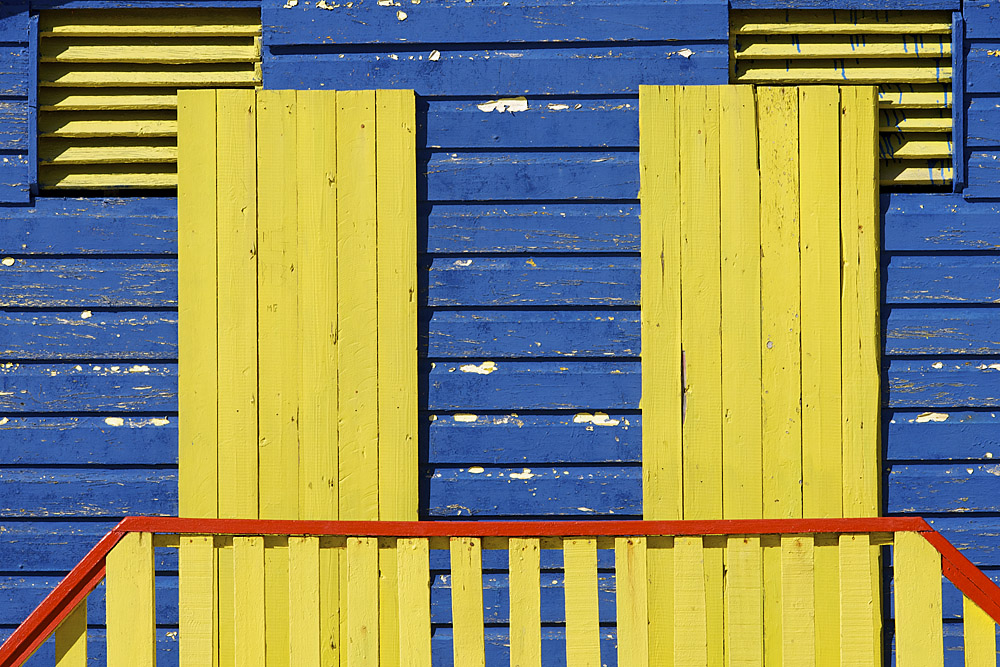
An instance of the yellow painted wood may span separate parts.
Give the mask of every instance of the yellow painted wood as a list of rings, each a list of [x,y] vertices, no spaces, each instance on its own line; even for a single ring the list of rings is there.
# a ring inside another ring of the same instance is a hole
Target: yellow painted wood
[[[107,635],[107,663],[109,667],[153,667],[156,663],[155,596],[152,535],[148,533],[127,533],[106,557],[106,613]]]
[[[814,546],[814,553],[816,628],[816,663],[818,667],[840,667],[840,582],[839,539],[837,535],[815,535]]]
[[[893,568],[895,599],[896,635],[896,663],[901,667],[930,667],[943,665],[942,594],[942,578],[941,557],[937,550],[918,533],[902,532],[896,533],[893,551]]]
[[[760,141],[761,201],[761,324],[763,409],[762,413],[764,518],[793,518],[802,516],[800,328],[800,290],[788,288],[800,284],[799,251],[799,131],[798,94],[795,88],[763,87],[757,89]]]
[[[133,63],[178,64],[242,62],[252,61],[260,57],[259,49],[254,45],[252,38],[245,38],[227,43],[207,42],[203,39],[172,40],[163,43],[162,38],[131,38],[118,43],[110,43],[104,38],[74,38],[68,39],[48,39],[41,42],[39,62],[110,63]]]
[[[96,164],[125,165],[140,163],[177,163],[178,148],[172,138],[150,139],[127,139],[111,137],[83,143],[75,140],[54,140],[45,142],[38,156],[39,164],[43,165],[54,164]],[[214,183],[214,172],[210,182]]]
[[[799,181],[801,333],[802,514],[807,517],[842,517],[841,478],[841,445],[840,274],[841,268],[839,234],[840,165],[839,156],[839,88],[831,86],[803,86],[798,89],[799,119]]]
[[[400,659],[399,632],[399,606],[397,574],[398,570],[396,540],[392,538],[379,538],[379,631],[380,635],[379,644],[380,664],[398,664]]]
[[[717,87],[682,87],[678,110],[678,130],[680,154],[681,293],[682,307],[681,332],[685,363],[686,414],[682,426],[684,448],[683,467],[684,519],[718,519],[722,517],[722,401],[721,316],[719,154],[719,96]]]
[[[763,622],[762,555],[759,536],[731,536],[727,539],[725,600],[727,609],[726,636],[726,664],[730,667],[742,666],[746,667],[763,665]]]
[[[951,20],[949,12],[872,11],[825,10],[780,10],[732,11],[730,18],[732,34],[742,35],[753,34],[808,34],[873,35],[890,34],[910,35],[917,34],[948,34],[951,30]]]
[[[509,538],[510,606],[510,663],[512,667],[541,667],[540,585],[540,541],[536,538]]]
[[[159,9],[153,12],[143,9],[115,9],[114,21],[109,21],[107,11],[99,9],[83,9],[70,12],[46,11],[40,13],[39,34],[44,37],[49,35],[74,36],[118,36],[125,35],[148,36],[173,36],[195,34],[202,36],[254,36],[262,34],[258,9],[229,9],[223,14],[211,9],[186,8],[181,9]]]
[[[414,93],[410,90],[381,90],[376,92],[376,170],[378,177],[376,212],[377,217],[378,371],[379,473],[379,518],[386,520],[417,520],[418,495],[417,418],[417,369],[416,166]]]
[[[39,166],[39,186],[45,189],[168,189],[177,187],[177,177],[174,165],[132,165],[113,174],[109,174],[104,171],[95,172],[95,168],[89,165]]]
[[[79,64],[41,63],[39,67],[39,85],[46,87],[159,87],[194,88],[248,87],[260,84],[260,76],[253,63],[218,63],[209,69],[201,65],[177,65],[167,69],[160,65],[139,65]]]
[[[735,82],[781,84],[804,81],[815,83],[838,84],[846,81],[855,84],[877,84],[889,81],[911,81],[915,84],[951,82],[952,73],[950,65],[936,66],[933,61],[929,62],[908,59],[862,60],[853,61],[845,59],[836,61],[816,60],[784,60],[781,67],[775,67],[773,62],[765,60],[737,61],[735,68]]]
[[[563,539],[565,609],[566,613],[566,662],[568,667],[597,667],[601,666],[597,576],[597,538],[568,537]]]
[[[340,518],[344,520],[378,520],[378,418],[376,208],[375,155],[375,96],[373,91],[337,92],[337,154],[340,161],[350,165],[350,178],[339,179],[337,193],[338,256],[338,351],[339,420]]]
[[[884,83],[879,85],[879,107],[883,109],[904,108],[951,108],[953,99],[950,88],[947,84],[912,85],[904,83]]]
[[[704,554],[702,538],[695,536],[679,536],[674,538],[674,623],[673,627],[674,641],[674,665],[688,665],[694,667],[708,664],[708,654],[706,616],[706,600]]]
[[[839,35],[820,35],[812,36],[792,35],[766,36],[748,35],[740,38],[734,54],[737,59],[810,59],[833,58],[839,59],[868,58],[951,58],[951,40],[947,34],[916,36],[912,35],[888,35],[884,36],[868,35],[862,40],[851,40]]]
[[[879,132],[920,132],[943,133],[952,132],[952,120],[947,111],[916,109],[918,110],[893,110],[881,111],[879,115]]]
[[[648,634],[647,559],[646,537],[620,537],[615,539],[615,569],[618,664],[624,667],[647,667],[649,663]]]
[[[480,667],[485,664],[484,621],[482,588],[483,582],[482,574],[481,543],[480,538],[452,537],[450,541],[452,596],[453,640],[454,664],[463,667]]]
[[[85,599],[60,623],[55,632],[55,667],[86,667],[87,663],[87,600]]]
[[[429,551],[427,538],[400,538],[397,543],[399,618],[397,625],[399,630],[400,667],[431,667],[430,579],[429,570]],[[512,581],[514,569],[512,565]]]
[[[265,659],[267,664],[282,667],[289,665],[289,609],[290,605],[289,594],[289,557],[286,538],[268,535],[264,540],[264,574],[266,603],[264,608],[265,624]]]
[[[265,665],[266,648],[265,643],[265,551],[264,538],[259,536],[234,536],[233,543],[234,594],[232,611],[235,641],[234,657],[236,665]]]
[[[725,633],[724,574],[724,552],[726,541],[723,536],[705,536],[703,540],[704,549],[703,554],[705,575],[706,627],[708,646],[708,663],[710,667],[722,667],[724,663]]]
[[[647,591],[649,630],[648,634],[650,665],[671,664],[674,656],[674,564],[673,545],[674,537],[650,536],[647,540]]]
[[[229,544],[217,549],[216,560],[218,571],[217,613],[217,625],[215,647],[218,658],[217,664],[221,667],[235,666],[235,634],[234,615],[235,593],[235,577],[232,539]]]
[[[378,642],[379,638],[378,591],[378,545],[376,537],[348,537],[347,542],[346,567],[347,573],[346,604],[346,667],[376,667],[379,663]]]
[[[876,654],[871,639],[875,612],[873,602],[872,589],[868,567],[870,546],[868,535],[862,534],[848,534],[839,536],[840,632],[840,663],[845,667],[857,667],[873,665]]]
[[[929,166],[911,166],[913,163],[884,163],[880,172],[880,184],[885,185],[944,185],[953,179],[954,172],[951,167]]]
[[[288,541],[288,652],[286,662],[297,667],[321,667],[320,615],[320,553],[319,538],[314,536],[289,536]]]
[[[647,415],[658,415],[643,426],[643,517],[648,520],[674,520],[683,518],[681,397],[680,222],[678,200],[680,191],[676,107],[680,89],[668,86],[640,86],[640,183],[642,202],[641,227],[641,302],[643,362],[641,408]],[[659,575],[657,565],[651,561],[650,576],[656,579]]]
[[[165,109],[176,109],[178,104],[178,94],[176,90],[168,88],[156,89],[132,89],[122,88],[106,91],[89,89],[53,88],[45,88],[38,92],[39,111],[82,111],[86,110],[129,111]]]
[[[217,462],[218,440],[217,430],[218,402],[216,333],[217,329],[216,256],[216,123],[203,121],[216,115],[216,91],[185,91],[180,97],[177,122],[185,128],[177,146],[181,161],[178,172],[178,279],[179,315],[178,332],[179,354],[178,392],[179,410],[186,416],[178,422],[179,471],[178,476],[179,516],[205,518],[218,517]]]
[[[179,609],[180,667],[195,667],[213,664],[216,610],[215,603],[217,581],[215,577],[216,561],[212,535],[184,535],[180,537],[179,560]]]
[[[926,167],[926,161],[931,159],[942,160],[950,159],[952,154],[952,143],[949,136],[939,133],[921,133],[909,132],[907,133],[884,133],[880,135],[879,144],[879,155],[881,159],[914,160],[921,160],[915,165]],[[885,165],[882,169],[881,177],[885,179]]]
[[[720,145],[726,147],[725,156],[720,160],[721,230],[722,356],[722,372],[723,458],[723,519],[762,518],[761,408],[760,281],[759,176],[757,166],[757,138],[756,101],[753,89],[748,86],[728,86],[720,89]]]
[[[174,137],[177,133],[177,123],[171,110],[143,112],[141,116],[132,113],[121,114],[117,117],[89,112],[81,112],[70,114],[51,114],[43,116],[39,119],[38,131],[40,137],[86,138],[115,137],[132,137],[136,138],[159,137]]]
[[[977,604],[967,597],[963,596],[963,619],[964,655],[966,667],[995,667],[997,651],[996,634],[996,623]]]
[[[812,535],[781,535],[782,600],[782,664],[791,666],[814,664],[816,658],[813,541]]]
[[[346,615],[342,610],[342,603],[346,603],[346,545],[340,548],[322,548],[320,554],[320,612],[321,658],[323,665],[339,665],[345,658],[346,654],[343,650],[343,630],[346,624]]]
[[[764,634],[764,661],[765,665],[782,664],[782,599],[780,537],[776,535],[761,536],[764,600],[763,606]]]

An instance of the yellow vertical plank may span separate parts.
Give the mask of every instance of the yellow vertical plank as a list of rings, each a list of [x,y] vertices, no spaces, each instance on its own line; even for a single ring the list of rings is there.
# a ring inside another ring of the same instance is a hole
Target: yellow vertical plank
[[[265,665],[265,554],[264,538],[259,536],[235,536],[233,540],[233,556],[234,590],[233,600],[234,650],[235,664],[241,667]]]
[[[764,660],[765,664],[781,664],[782,635],[781,628],[782,612],[781,589],[781,560],[780,537],[776,535],[762,535],[761,539],[763,576],[763,592],[764,596],[763,609]]]
[[[55,667],[87,667],[87,600],[85,599],[60,623],[55,632]],[[211,654],[209,654],[209,662],[211,659]]]
[[[109,667],[153,667],[156,663],[155,590],[152,533],[127,533],[106,557],[106,595],[107,663]]]
[[[398,622],[400,654],[399,667],[431,667],[430,577],[429,570],[429,547],[427,538],[400,538],[397,543],[399,618]]]
[[[509,555],[510,625],[510,663],[512,667],[541,667],[540,583],[540,541],[536,538],[510,538],[508,551]]]
[[[706,626],[708,641],[708,654],[709,666],[720,667],[724,664],[725,611],[724,596],[724,550],[726,541],[724,536],[706,536],[703,541],[704,548],[703,555],[704,561],[706,596]]]
[[[942,592],[942,566],[940,553],[918,533],[896,532],[893,555],[894,596],[895,600],[896,664],[900,667],[940,667],[943,663]]]
[[[615,539],[615,569],[618,655],[618,665],[625,667],[647,667],[649,663],[648,632],[647,563],[647,546],[645,537],[620,537]]]
[[[721,236],[722,360],[723,433],[723,519],[762,518],[761,421],[760,274],[759,175],[757,168],[756,99],[752,86],[727,86],[720,89],[720,147]]]
[[[379,624],[380,638],[379,642],[380,664],[399,664],[399,611],[397,570],[398,566],[396,542],[395,538],[379,538]]]
[[[796,88],[762,87],[757,89],[760,139],[761,201],[761,305],[763,424],[763,460],[764,518],[793,518],[802,516],[801,475],[801,436],[799,223],[798,97]]]
[[[179,516],[205,518],[218,517],[217,465],[218,441],[217,333],[216,178],[216,94],[214,90],[178,92],[178,318],[179,359],[178,386],[179,411],[184,417],[178,420],[178,471]]]
[[[809,665],[816,663],[814,598],[814,552],[812,535],[781,535],[782,614],[782,664],[790,666]]]
[[[676,109],[679,88],[670,86],[640,86],[640,120],[641,276],[641,332],[643,356],[641,407],[644,413],[656,416],[644,425],[642,434],[643,464],[643,517],[647,520],[674,520],[682,518],[681,393],[680,267],[681,263],[679,202],[680,180]],[[655,563],[651,561],[650,577],[657,578]]]
[[[298,254],[298,311],[310,315],[300,318],[300,351],[298,497],[300,518],[314,520],[337,520],[339,516],[338,486],[339,476],[337,383],[330,380],[337,377],[337,196],[336,93],[332,91],[296,91],[296,159]],[[321,641],[323,664],[338,664],[340,642],[340,582],[339,551],[324,549],[320,553]]]
[[[840,665],[840,617],[839,538],[835,535],[820,535],[815,536],[814,546],[815,578],[816,636],[816,662],[819,667],[836,667]]]
[[[869,537],[864,534],[848,534],[839,536],[840,614],[840,664],[846,667],[867,667],[873,664],[876,657],[875,648],[871,640],[875,612],[868,566],[870,545]]]
[[[727,567],[725,594],[727,610],[726,637],[726,664],[730,667],[747,667],[763,665],[762,561],[760,539],[756,536],[730,536],[727,541],[726,563]]]
[[[963,596],[963,626],[965,667],[995,667],[997,663],[996,625],[992,618],[983,611],[977,604],[967,597]]]
[[[320,553],[319,538],[314,536],[289,536],[288,541],[288,593],[289,606],[288,621],[289,643],[288,663],[297,667],[321,667],[320,568]]]
[[[219,667],[230,667],[235,665],[234,650],[235,646],[234,623],[234,593],[235,587],[232,545],[217,548],[216,561],[218,572],[215,641]]]
[[[802,494],[803,515],[809,517],[842,517],[841,464],[840,270],[839,207],[839,89],[833,86],[804,86],[799,89],[800,243],[801,305],[802,445]]]
[[[569,537],[563,539],[565,609],[566,617],[566,667],[597,667],[601,666],[597,568],[597,538],[583,537]]]
[[[212,535],[186,535],[180,537],[179,558],[179,619],[180,667],[199,667],[213,664],[216,609],[215,553]]]
[[[682,299],[681,334],[684,353],[686,412],[683,422],[683,489],[684,519],[722,519],[722,418],[721,389],[722,385],[719,161],[719,106],[718,87],[682,87],[678,115],[678,130],[680,154],[681,282]]]
[[[414,94],[412,90],[378,90],[376,94],[377,249],[378,337],[379,492],[379,518],[385,520],[417,520],[417,352],[416,178]]]
[[[842,317],[843,428],[842,432],[843,460],[844,516],[877,516],[879,505],[878,490],[880,446],[879,415],[879,325],[878,229],[877,96],[875,88],[866,86],[846,86],[841,89],[841,240],[843,256]]]
[[[673,548],[674,538],[663,536],[648,536],[647,541],[647,577],[648,617],[649,623],[648,640],[650,660],[651,665],[672,665],[674,654],[674,565]]]
[[[451,571],[452,586],[453,652],[455,665],[462,667],[482,667],[485,663],[484,618],[482,587],[483,582],[482,575],[481,538],[453,537],[450,541]]]
[[[338,377],[340,519],[345,520],[378,520],[378,421],[376,213],[375,148],[375,91],[337,92],[337,156],[344,173],[339,170],[337,193],[338,259]]]
[[[674,538],[673,554],[674,558],[674,653],[673,664],[696,667],[708,664],[708,643],[706,617],[707,613],[706,602],[704,553],[702,538],[695,536],[679,536]]]
[[[348,537],[347,542],[346,567],[347,574],[346,599],[346,651],[347,655],[346,666],[351,667],[376,667],[379,663],[379,635],[378,624],[379,620],[378,607],[379,596],[378,575],[378,546],[377,539],[372,537]]]

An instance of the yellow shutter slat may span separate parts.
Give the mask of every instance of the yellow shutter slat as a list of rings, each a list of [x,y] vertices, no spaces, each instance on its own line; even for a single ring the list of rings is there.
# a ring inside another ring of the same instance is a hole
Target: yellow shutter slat
[[[103,190],[120,188],[135,189],[166,188],[175,188],[177,184],[176,170],[173,165],[128,165],[112,165],[103,171],[96,171],[92,165],[44,166],[39,168],[39,186],[48,189],[99,189]]]
[[[134,137],[163,137],[176,136],[177,124],[175,115],[165,112],[154,117],[134,118],[125,117],[119,118],[103,118],[98,115],[80,113],[71,115],[55,114],[46,115],[39,120],[39,137],[75,137],[79,138],[111,136]]]
[[[43,41],[39,62],[108,63],[149,63],[178,64],[250,62],[259,56],[259,49],[253,44],[199,44],[194,40],[187,40],[193,44],[177,44],[172,40],[146,40],[142,43],[108,44],[98,40],[88,40],[89,43],[53,43]]]
[[[885,84],[879,86],[879,107],[884,109],[903,108],[950,108],[953,102],[950,87],[946,84],[924,84],[920,85],[906,84]]]
[[[125,140],[117,141],[113,139],[91,145],[81,146],[70,143],[47,143],[45,152],[39,153],[39,164],[103,164],[126,163],[175,163],[177,159],[177,146],[170,142],[165,145],[152,145],[146,142],[130,144]]]
[[[951,54],[950,38],[946,35],[919,37],[908,35],[851,37],[847,39],[840,35],[808,36],[791,35],[765,36],[755,36],[740,37],[735,54],[736,59],[842,58],[948,58]]]
[[[91,64],[69,65],[46,63],[39,67],[39,86],[106,87],[139,87],[143,86],[158,87],[169,86],[179,88],[202,87],[244,87],[259,84],[260,79],[259,73],[253,64],[241,64],[222,63],[209,70],[195,65],[180,65],[167,68],[159,65],[124,65],[120,66]]]
[[[902,80],[914,83],[930,83],[951,82],[951,72],[950,59],[928,62],[898,59],[886,60],[841,59],[837,60],[786,60],[777,66],[769,61],[738,61],[735,70],[736,83],[787,83],[791,82],[841,84],[847,83],[860,84],[879,84],[889,80]]]
[[[879,115],[879,132],[897,131],[940,132],[950,132],[952,128],[952,120],[950,116],[942,117],[939,112],[918,110],[906,112],[898,111],[881,111]]]
[[[932,163],[925,163],[918,165],[902,162],[892,162],[882,161],[880,172],[880,185],[909,185],[920,186],[943,185],[950,182],[953,177],[953,169],[949,166],[936,166]]]
[[[949,12],[863,11],[835,10],[757,10],[753,11],[734,11],[731,15],[732,35],[757,34],[832,34],[849,35],[872,34],[949,34],[951,30],[951,21]]]
[[[176,109],[177,103],[176,89],[164,88],[159,89],[119,88],[96,90],[84,88],[77,89],[59,88],[44,88],[39,91],[39,111],[129,111],[163,109]]]
[[[883,133],[880,138],[880,157],[884,159],[918,159],[922,160],[931,159],[950,159],[952,152],[952,142],[939,133],[920,134],[916,133]]]
[[[261,34],[261,25],[258,10],[227,9],[223,11],[216,9],[203,10],[195,9],[162,10],[115,10],[112,22],[106,10],[73,10],[41,13],[39,23],[39,34],[43,37],[52,35],[65,36],[116,36],[127,35],[150,36],[170,36],[194,34],[202,36],[256,36]]]

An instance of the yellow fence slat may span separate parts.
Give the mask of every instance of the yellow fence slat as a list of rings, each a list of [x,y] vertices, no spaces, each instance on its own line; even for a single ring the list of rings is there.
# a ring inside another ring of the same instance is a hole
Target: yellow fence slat
[[[756,97],[751,86],[727,86],[720,89],[720,175],[721,211],[722,368],[727,369],[722,373],[723,455],[723,519],[762,518],[761,412],[760,277],[759,179],[757,157]]]
[[[482,667],[485,663],[484,617],[482,588],[483,584],[481,551],[482,547],[481,538],[451,537],[450,542],[451,570],[452,588],[453,648],[455,664],[465,667]]]
[[[764,601],[763,605],[764,637],[764,663],[769,665],[774,664],[781,664],[782,656],[781,628],[782,614],[782,602],[780,537],[776,535],[761,535]]]
[[[896,631],[896,662],[899,667],[940,667],[943,663],[942,594],[942,566],[940,553],[919,533],[902,532],[896,533],[893,551],[893,566]]]
[[[647,540],[647,583],[648,619],[649,623],[648,638],[650,665],[671,664],[674,657],[674,572],[673,537],[659,536],[650,536]]]
[[[60,623],[55,632],[55,667],[87,667],[87,600],[85,599]]]
[[[727,608],[726,639],[728,665],[763,665],[762,560],[759,536],[730,536],[727,541],[726,562],[726,604]]]
[[[106,558],[106,614],[107,636],[107,663],[109,667],[154,667],[156,663],[155,592],[152,533],[127,533],[111,551]]]
[[[374,667],[379,664],[378,595],[378,546],[377,539],[372,537],[347,537],[346,560],[346,634],[346,667]]]
[[[782,657],[784,666],[814,664],[816,656],[815,636],[814,561],[813,537],[809,535],[781,535],[782,600]]]
[[[288,617],[288,642],[289,650],[287,662],[296,667],[321,667],[320,604],[320,538],[313,536],[288,536],[288,598],[289,602]]]
[[[839,540],[836,535],[819,534],[814,537],[814,552],[816,628],[816,663],[818,667],[840,667],[840,581]]]
[[[399,606],[397,572],[398,568],[396,539],[392,538],[379,538],[379,628],[380,636],[379,643],[381,664],[398,664],[400,652],[399,639]]]
[[[430,577],[429,570],[429,547],[427,538],[400,538],[397,543],[399,618],[399,663],[401,667],[431,667]]]
[[[540,583],[540,542],[538,538],[510,538],[508,551],[509,555],[510,625],[510,665],[522,667],[541,667]]]
[[[566,615],[566,657],[567,667],[597,667],[601,666],[597,568],[597,539],[588,537],[568,537],[563,539],[565,609]]]
[[[178,174],[178,230],[179,356],[178,393],[179,409],[186,417],[178,423],[179,471],[178,476],[179,516],[199,518],[218,517],[217,478],[217,450],[218,388],[217,384],[216,199],[216,91],[186,91],[179,96],[178,124],[185,129],[178,138],[179,167]]]
[[[234,592],[232,609],[235,641],[234,656],[236,665],[265,665],[266,648],[265,621],[265,552],[264,538],[259,536],[235,536],[233,540],[233,560]]]
[[[674,664],[696,667],[708,664],[708,644],[706,616],[705,564],[702,538],[695,536],[679,536],[674,538]]]
[[[963,626],[965,667],[996,667],[997,661],[996,622],[968,597],[963,596]]]
[[[641,406],[644,412],[657,415],[643,430],[643,517],[648,520],[674,520],[682,518],[681,391],[680,219],[679,215],[680,171],[678,155],[676,106],[679,88],[668,86],[640,86],[640,184],[642,195],[641,232],[641,302],[643,363]],[[656,566],[651,563],[650,577],[657,577]],[[654,612],[650,618],[660,618]]]
[[[616,617],[617,621],[618,666],[626,667],[647,667],[649,663],[648,636],[647,561],[646,537],[617,537],[615,543]]]
[[[181,667],[194,667],[213,664],[216,611],[215,607],[216,587],[217,583],[215,578],[216,560],[212,535],[185,535],[180,537],[179,558],[179,634]]]
[[[338,179],[337,197],[338,253],[338,354],[340,486],[340,519],[345,520],[378,520],[378,430],[377,321],[375,96],[374,91],[337,92],[337,152],[339,164],[344,165],[350,176]]]
[[[869,572],[870,544],[868,534],[848,534],[839,536],[840,612],[840,663],[845,667],[866,667],[872,665],[875,658],[874,646],[870,640],[875,613]],[[940,618],[936,621],[940,626]]]
[[[724,627],[725,616],[724,591],[724,550],[727,539],[723,536],[705,536],[703,540],[704,549],[703,554],[705,575],[706,627],[708,646],[708,663],[710,667],[721,667],[724,663],[725,632]]]

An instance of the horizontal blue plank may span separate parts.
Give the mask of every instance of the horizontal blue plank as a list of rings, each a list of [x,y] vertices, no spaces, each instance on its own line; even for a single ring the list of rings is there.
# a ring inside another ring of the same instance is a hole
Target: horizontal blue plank
[[[945,537],[978,567],[1000,567],[1000,519],[994,516],[985,517],[953,515],[927,519],[931,526]]]
[[[567,663],[565,637],[565,631],[563,627],[543,626],[541,630],[541,664],[547,667],[566,667]],[[508,630],[502,627],[486,627],[484,633],[486,666],[499,667],[509,665],[510,642]],[[452,631],[450,627],[434,628],[431,639],[433,667],[450,667],[454,665]],[[601,665],[617,666],[617,635],[614,627],[600,626]]]
[[[217,8],[221,10],[237,8],[256,8],[260,6],[260,0],[31,0],[32,9],[38,10],[45,9],[120,9]]]
[[[553,148],[637,147],[639,142],[638,123],[638,96],[596,100],[584,98],[534,97],[522,101],[528,108],[517,111],[496,110],[489,99],[459,100],[432,98],[419,100],[417,111],[418,132],[417,137],[418,147],[437,148]]]
[[[177,512],[177,469],[109,468],[0,468],[0,517],[54,518],[81,517],[122,517],[128,515],[154,515],[175,516]]]
[[[996,147],[1000,145],[1000,95],[976,95],[970,97],[967,113],[967,146],[972,147]]]
[[[177,627],[157,627],[157,643],[156,666],[161,667],[179,667],[179,635]],[[107,665],[106,650],[106,630],[102,628],[89,627],[87,635],[88,664]],[[55,663],[55,652],[54,637],[50,637],[24,664],[24,667],[52,667]],[[4,640],[13,632],[13,628],[2,628],[0,632],[0,641]]]
[[[896,461],[975,460],[988,462],[995,457],[1000,461],[1000,415],[995,412],[985,411],[953,410],[949,408],[941,408],[931,411],[914,411],[896,410],[883,412],[883,420],[887,425],[887,442],[886,459]]]
[[[0,466],[70,465],[177,465],[177,417],[149,417],[0,417]]]
[[[962,9],[963,17],[966,27],[966,39],[996,39],[1000,32],[1000,7],[992,0],[965,0]]]
[[[897,252],[914,251],[991,250],[1000,248],[1000,225],[995,224],[1000,211],[996,204],[966,201],[962,195],[919,193],[893,193],[882,196],[884,228],[881,241],[883,250]]]
[[[636,94],[640,84],[718,85],[728,83],[728,46],[724,43],[677,42],[663,45],[623,45],[546,48],[454,49],[444,44],[427,46],[413,51],[408,47],[390,52],[381,51],[357,52],[353,49],[340,53],[335,45],[326,53],[280,54],[274,52],[263,60],[264,86],[269,89],[329,89],[412,88],[420,95],[594,95]],[[440,51],[438,60],[429,60],[433,48]]]
[[[727,4],[718,0],[685,0],[669,2],[651,2],[647,0],[625,0],[617,3],[546,0],[489,0],[472,3],[456,0],[423,4],[400,2],[384,5],[365,3],[332,3],[333,11],[300,2],[293,8],[281,0],[261,0],[265,45],[338,44],[427,44],[434,46],[444,43],[593,42],[613,41],[726,40],[728,27]]]
[[[834,7],[839,10],[947,10],[958,11],[961,6],[960,0],[837,0],[834,4],[828,0],[731,0],[730,4],[733,9],[827,9]]]
[[[91,307],[113,308],[162,307],[176,306],[177,278],[177,261],[171,258],[135,260],[131,259],[45,258],[23,256],[5,261],[0,268],[0,307],[86,308]]]
[[[126,366],[88,364],[0,363],[0,413],[99,412],[104,417],[120,417],[122,413],[138,411],[160,414],[176,412],[176,364],[137,364]]]
[[[937,360],[932,357],[916,359],[892,359],[885,374],[889,392],[889,406],[900,408],[945,408],[976,407],[990,408],[1000,406],[1000,360],[995,358],[950,360]]]
[[[418,182],[419,197],[432,201],[438,200],[467,201],[555,199],[635,199],[638,195],[638,153],[634,151],[587,151],[583,152],[539,152],[516,154],[484,152],[476,153],[450,153],[436,152],[424,155],[421,163],[426,170],[426,182]]]
[[[0,523],[0,571],[11,573],[67,572],[79,562],[117,523],[117,519],[103,520],[53,520],[46,517],[40,520],[4,518]],[[159,571],[177,571],[177,549],[155,549],[156,566]]]
[[[1000,299],[1000,282],[995,277],[1000,269],[1000,256],[967,254],[944,256],[917,256],[895,255],[889,258],[886,273],[886,303],[991,303]]]
[[[595,202],[542,204],[520,203],[502,204],[428,204],[420,207],[418,226],[427,225],[426,251],[433,253],[489,252],[493,253],[542,251],[549,252],[639,252],[639,204],[611,204]]]
[[[158,313],[118,311],[76,311],[0,311],[0,324],[5,336],[0,343],[0,359],[37,360],[77,359],[98,360],[172,360],[177,358],[177,313]],[[89,312],[86,318],[81,317],[84,312]]]
[[[11,151],[21,153],[26,153],[29,147],[28,112],[28,100],[0,100],[0,151]],[[3,29],[3,20],[0,16],[0,33]]]
[[[73,198],[37,197],[32,207],[0,207],[0,254],[121,254],[142,253],[147,254],[176,253],[177,212],[175,198]]]
[[[0,97],[27,97],[28,93],[29,63],[29,56],[27,44],[0,44]]]
[[[1000,48],[1000,43],[995,33],[990,41],[975,41],[967,43],[966,68],[966,90],[973,94],[993,94],[1000,93],[1000,58],[992,54]]]
[[[0,204],[18,204],[27,203],[30,199],[30,189],[31,181],[30,168],[27,154],[22,152],[5,152],[0,154]]]
[[[29,29],[28,4],[27,0],[7,0],[0,9],[0,42],[18,42],[27,43],[29,36]]]
[[[430,415],[426,441],[428,445],[427,461],[431,465],[508,465],[545,463],[641,463],[641,416],[634,413],[623,414],[597,411],[568,414],[509,414],[439,413]]]
[[[997,489],[1000,484],[1000,462],[983,464],[967,462],[928,464],[896,464],[891,466],[886,485],[886,500],[888,512],[892,513],[987,512],[995,512],[997,508]]]
[[[889,309],[885,331],[884,348],[886,355],[951,355],[972,354],[983,355],[1000,354],[1000,309],[995,306],[975,306],[950,308],[922,307],[895,307]]]
[[[10,602],[0,610],[0,620],[5,625],[23,621],[44,597],[59,581],[61,577],[53,575],[25,575],[21,576],[0,576],[0,595]],[[176,574],[158,574],[156,578],[155,604],[157,624],[177,627],[178,622],[178,578]],[[102,581],[88,597],[88,624],[102,626],[106,625],[106,586]]]
[[[968,164],[968,185],[963,193],[968,197],[990,199],[1000,199],[1000,149],[987,151],[981,150],[970,152]]]
[[[452,411],[536,409],[543,410],[565,409],[594,410],[637,409],[640,389],[640,365],[638,361],[613,361],[599,362],[503,361],[497,362],[476,360],[464,362],[438,362],[431,365],[428,380],[428,409],[434,411]]]
[[[536,468],[514,468],[476,467],[464,469],[440,468],[428,472],[429,505],[426,511],[430,517],[486,516],[636,516],[642,514],[641,466],[603,465],[599,467]]]

